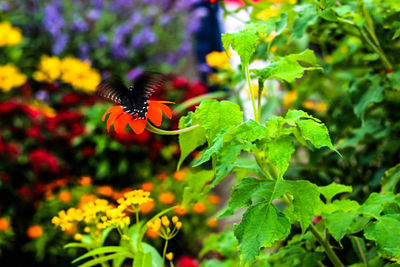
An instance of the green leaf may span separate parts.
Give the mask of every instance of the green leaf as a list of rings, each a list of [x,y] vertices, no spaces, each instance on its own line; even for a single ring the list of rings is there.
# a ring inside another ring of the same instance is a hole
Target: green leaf
[[[323,204],[320,198],[320,193],[317,186],[308,181],[304,180],[299,180],[291,181],[285,180],[278,184],[276,191],[281,192],[277,195],[283,195],[284,193],[288,193],[293,196],[293,201],[289,208],[283,212],[291,218],[291,221],[296,221],[300,222],[303,233],[306,231],[314,216],[320,215],[322,204]]]
[[[251,264],[259,254],[261,247],[270,247],[277,241],[283,240],[289,235],[291,226],[285,215],[280,212],[275,206],[267,202],[261,202],[248,208],[243,215],[241,223],[239,225],[235,225],[234,229],[234,233],[240,243],[239,249],[241,262],[245,264]]]
[[[241,59],[241,63],[244,65],[248,64],[256,49],[258,43],[263,36],[268,36],[271,31],[273,30],[272,26],[267,23],[260,22],[258,23],[249,23],[245,25],[244,29],[238,32],[234,33],[226,33],[222,35],[222,40],[225,51],[229,51],[230,46],[238,53]]]
[[[392,38],[392,40],[394,40],[398,38],[399,36],[400,38],[400,28],[398,28],[395,32]]]
[[[237,140],[245,140],[251,142],[258,140],[269,138],[269,132],[267,128],[251,119],[237,126],[235,136]]]
[[[362,205],[360,208],[360,212],[365,216],[377,218],[379,217],[385,206],[391,203],[394,203],[399,205],[400,203],[399,199],[392,193],[372,193],[368,198]]]
[[[121,257],[125,257],[128,255],[124,253],[115,253],[106,256],[102,256],[86,262],[83,264],[79,265],[79,267],[88,267],[97,265],[102,263],[105,262],[116,259]]]
[[[318,14],[316,12],[315,6],[313,5],[303,5],[298,9],[295,11],[299,14],[294,20],[292,26],[293,35],[293,39],[302,38],[305,34],[306,29],[308,25],[312,25],[316,23],[318,18]]]
[[[200,127],[191,131],[183,133],[179,135],[179,142],[181,153],[178,163],[177,167],[178,171],[182,163],[187,156],[198,147],[202,145],[206,142],[205,132],[204,128]],[[193,114],[191,111],[187,116],[181,117],[179,124],[179,128],[181,129],[197,124],[192,120]]]
[[[204,187],[206,183],[210,182],[213,179],[214,175],[214,171],[210,170],[203,170],[195,172],[191,171],[187,175],[188,186],[184,188],[183,200],[183,204],[184,206],[188,204],[194,200],[198,199],[199,197],[203,192]]]
[[[386,171],[382,179],[381,183],[382,189],[381,187],[381,192],[388,192],[397,193],[397,192],[399,189],[397,187],[399,183],[400,179],[400,164],[397,164],[397,165],[393,167]]]
[[[192,167],[196,167],[210,160],[213,155],[218,154],[222,151],[224,140],[224,136],[227,131],[223,131],[219,133],[218,134],[214,140],[212,146],[211,146],[204,151],[202,152],[201,157],[199,160],[194,163]]]
[[[331,203],[325,204],[322,209],[323,213],[326,214],[330,214],[337,211],[342,211],[347,212],[355,210],[356,210],[361,207],[360,206],[358,202],[353,200],[345,199],[343,200],[335,200]]]
[[[220,131],[226,130],[237,125],[241,123],[243,119],[243,114],[240,110],[240,108],[238,105],[228,101],[204,100],[197,108],[193,117],[194,121],[195,120],[205,129],[208,142],[211,145],[214,139]]]
[[[267,143],[267,147],[268,151],[266,152],[268,157],[277,168],[278,170],[278,178],[282,178],[288,167],[291,159],[292,154],[295,150],[293,142],[294,141],[293,137],[289,136],[284,136],[277,139],[271,141]]]
[[[329,134],[328,130],[325,125],[315,118],[303,111],[295,110],[289,110],[285,117],[288,122],[295,122],[300,129],[301,134],[303,138],[311,142],[316,148],[320,148],[326,146],[331,149],[336,151],[332,144]]]
[[[328,215],[324,215],[324,219],[326,219],[326,227],[328,228],[329,232],[339,244],[341,240],[345,235],[351,228],[351,226],[354,222],[354,221],[358,216],[358,212],[356,211],[344,212],[340,211]]]
[[[383,257],[388,258],[397,257],[397,260],[400,260],[399,255],[393,252],[400,249],[400,237],[399,233],[400,225],[400,221],[388,215],[379,217],[377,221],[371,224],[364,230],[364,234],[365,238],[369,240],[373,240],[377,243],[380,253]]]
[[[307,49],[301,53],[297,54],[292,54],[285,57],[277,61],[273,62],[265,68],[257,70],[250,70],[257,74],[262,84],[266,79],[274,78],[283,81],[290,82],[288,83],[294,82],[297,78],[301,78],[306,70],[323,69],[317,66],[315,67],[317,60],[312,50]],[[304,67],[298,63],[300,61],[312,65],[311,67]]]
[[[384,87],[380,85],[379,80],[380,82],[380,77],[376,75],[372,76],[368,76],[362,79],[357,80],[357,81],[349,90],[350,94],[351,93],[354,105],[353,108],[356,115],[364,121],[364,112],[367,106],[372,103],[376,103],[381,102],[384,98],[383,89]]]
[[[265,191],[265,187],[272,186],[276,186],[273,182],[262,180],[260,180],[254,177],[248,177],[243,179],[242,179],[240,183],[231,191],[231,195],[229,201],[228,207],[224,213],[219,217],[223,217],[233,215],[236,210],[250,205],[253,194],[260,190]],[[272,191],[271,189],[267,191]]]
[[[75,263],[86,258],[102,254],[109,253],[113,253],[122,252],[130,254],[131,252],[125,248],[118,246],[105,246],[107,247],[103,247],[97,248],[86,253],[72,261],[72,263]]]
[[[88,249],[92,248],[93,245],[91,244],[80,243],[72,242],[74,243],[69,243],[64,246],[64,249],[71,248],[83,248]]]
[[[150,252],[146,253],[142,252],[137,252],[135,255],[133,266],[134,267],[152,267],[152,255]]]
[[[339,184],[333,182],[329,185],[325,186],[321,186],[320,185],[319,190],[321,193],[325,198],[327,203],[330,203],[333,197],[339,194],[347,192],[352,192],[352,187],[350,186]]]

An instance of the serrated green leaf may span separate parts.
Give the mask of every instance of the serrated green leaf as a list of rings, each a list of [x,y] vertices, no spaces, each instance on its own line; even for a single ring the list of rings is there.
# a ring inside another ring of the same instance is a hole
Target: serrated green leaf
[[[266,152],[268,157],[277,168],[278,170],[278,178],[282,178],[288,167],[291,159],[292,154],[295,150],[293,142],[294,141],[293,137],[289,136],[283,136],[271,141],[266,144],[268,151]]]
[[[198,147],[202,145],[206,142],[205,132],[204,128],[200,127],[191,131],[183,133],[179,135],[179,142],[181,153],[178,163],[177,167],[178,171],[182,163],[186,157]],[[193,113],[192,112],[185,116],[180,118],[179,125],[180,129],[191,126],[197,123],[192,120]]]
[[[398,188],[397,187],[400,181],[400,164],[397,164],[397,165],[393,167],[386,171],[382,179],[381,183],[382,189],[381,187],[381,192],[388,192],[397,193]]]
[[[297,54],[292,54],[285,57],[277,61],[273,62],[265,68],[262,69],[250,70],[255,73],[262,83],[267,79],[274,78],[283,81],[290,82],[294,82],[297,78],[301,78],[306,70],[323,69],[314,65],[316,65],[317,60],[313,52],[313,51],[307,49],[301,53]],[[300,61],[312,65],[311,67],[304,67],[298,63]]]
[[[331,203],[324,205],[322,209],[323,213],[328,214],[329,214],[333,213],[337,211],[341,211],[346,212],[356,210],[360,207],[359,203],[357,201],[346,199],[342,200],[335,200]]]
[[[321,209],[323,203],[320,199],[320,193],[317,186],[308,181],[304,180],[299,180],[291,181],[285,180],[278,184],[276,191],[279,192],[278,195],[283,195],[284,193],[288,193],[293,196],[293,201],[289,208],[285,212],[291,219],[299,222],[301,226],[303,234],[311,222],[313,217],[320,215]]]
[[[220,131],[226,130],[232,127],[236,126],[242,122],[243,118],[243,114],[240,110],[240,108],[237,104],[227,101],[208,100],[204,100],[197,108],[193,117],[205,130],[207,139],[209,144],[211,145],[214,139]]]
[[[251,205],[251,200],[253,196],[256,192],[261,190],[265,192],[266,188],[264,187],[271,187],[276,185],[271,181],[267,181],[258,179],[254,177],[248,177],[241,180],[241,181],[237,186],[232,189],[227,210],[219,217],[223,217],[233,215],[236,210]],[[270,190],[266,190],[272,192],[272,188]]]
[[[353,211],[347,212],[338,211],[328,215],[324,215],[324,219],[326,219],[326,228],[327,226],[329,232],[335,239],[340,244],[341,239],[343,238],[354,222],[358,215],[357,211]]]
[[[241,223],[239,225],[235,225],[234,229],[234,233],[240,244],[239,248],[240,254],[241,262],[245,264],[251,264],[259,254],[261,247],[270,247],[277,241],[283,240],[289,235],[291,226],[286,217],[274,206],[267,202],[261,202],[248,208],[243,215]]]
[[[269,132],[267,128],[251,119],[237,126],[235,136],[237,140],[245,140],[251,142],[253,142],[257,140],[265,139],[269,137]]]
[[[350,186],[339,184],[332,182],[332,183],[326,186],[321,186],[320,185],[319,190],[324,197],[325,197],[327,203],[330,203],[333,197],[339,194],[347,192],[352,192],[352,187]]]
[[[365,216],[371,217],[378,218],[386,205],[392,203],[399,205],[400,205],[400,202],[398,198],[392,193],[375,193],[375,192],[371,194],[370,195],[366,201],[362,204],[360,208],[360,212]]]
[[[146,253],[142,252],[137,252],[135,255],[134,261],[133,263],[133,267],[152,267],[152,255],[150,252]]]
[[[212,146],[211,146],[202,152],[200,159],[194,163],[192,167],[196,167],[210,160],[213,155],[218,154],[222,151],[224,139],[224,135],[226,132],[227,131],[223,131],[219,133],[214,140]]]
[[[222,35],[222,40],[225,51],[229,51],[230,47],[238,53],[241,59],[241,63],[244,65],[248,64],[256,49],[257,44],[262,36],[267,36],[273,29],[270,24],[261,22],[257,23],[249,23],[245,25],[245,28],[238,32],[234,33],[226,33]]]
[[[369,240],[373,240],[377,243],[380,253],[383,257],[388,258],[396,257],[396,254],[392,251],[400,249],[400,235],[399,231],[400,227],[400,221],[390,216],[387,215],[379,217],[377,221],[367,226],[365,230],[364,229],[364,234],[365,238]],[[400,258],[396,259],[400,260]]]

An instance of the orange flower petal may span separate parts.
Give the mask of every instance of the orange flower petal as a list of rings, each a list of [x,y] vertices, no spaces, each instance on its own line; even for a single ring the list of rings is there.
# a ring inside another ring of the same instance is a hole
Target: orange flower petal
[[[103,121],[105,120],[107,115],[110,113],[112,113],[117,112],[122,113],[123,109],[121,106],[114,106],[112,107],[105,112],[102,118],[102,122]]]
[[[146,126],[147,120],[143,119],[135,119],[137,120],[132,120],[128,122],[130,127],[136,134],[141,134],[144,130]]]
[[[129,121],[132,120],[132,116],[130,114],[124,113],[123,113],[115,120],[114,127],[115,131],[117,134],[121,134],[125,132],[124,131]]]
[[[116,110],[115,112],[111,113],[112,114],[108,117],[107,124],[107,130],[109,133],[111,125],[114,124],[114,123],[118,117],[119,118],[123,113],[123,110],[122,109],[120,110]]]
[[[152,122],[157,126],[160,126],[162,122],[162,111],[161,107],[157,104],[158,105],[153,104],[151,105],[149,105],[147,117]]]

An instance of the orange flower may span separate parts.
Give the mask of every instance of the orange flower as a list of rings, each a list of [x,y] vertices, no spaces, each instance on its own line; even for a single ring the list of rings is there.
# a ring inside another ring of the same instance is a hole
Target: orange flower
[[[108,186],[98,186],[96,192],[101,195],[109,197],[113,195],[114,191],[113,191],[112,187]]]
[[[214,218],[209,218],[206,223],[207,223],[207,226],[211,227],[209,228],[214,228],[218,225],[218,221]]]
[[[187,212],[187,208],[185,208],[181,206],[178,207],[174,209],[175,214],[179,215],[177,216],[182,216],[186,214]]]
[[[154,239],[158,237],[159,231],[155,231],[153,230],[149,227],[146,232],[146,235],[151,238]]]
[[[214,194],[210,194],[208,197],[208,200],[211,204],[216,205],[220,204],[221,201],[219,196]]]
[[[62,191],[60,192],[58,197],[61,202],[67,203],[71,201],[72,197],[71,193],[67,191]]]
[[[202,202],[198,202],[194,204],[193,204],[192,208],[195,213],[199,213],[200,214],[205,212],[206,210],[206,205]]]
[[[167,173],[163,172],[162,172],[158,174],[157,175],[157,179],[161,181],[163,181],[167,179],[168,177]]]
[[[80,207],[89,202],[96,200],[98,198],[93,194],[83,194],[80,198],[80,203],[79,201],[78,207]]]
[[[146,182],[142,184],[141,187],[144,191],[148,191],[151,192],[154,188],[154,184],[150,182]]]
[[[175,195],[173,193],[169,192],[164,192],[159,195],[159,201],[164,204],[166,205],[170,205],[170,204],[174,203],[175,199]]]
[[[187,169],[183,169],[179,171],[177,171],[173,174],[173,178],[178,181],[183,181],[186,177]]]
[[[6,218],[0,218],[0,231],[5,231],[9,229],[10,225],[9,220]]]
[[[140,212],[144,214],[146,214],[150,212],[154,209],[155,205],[154,201],[148,201],[150,202],[143,203],[140,207]]]
[[[35,239],[39,237],[43,234],[43,228],[39,225],[32,225],[34,226],[30,226],[27,231],[27,236],[32,239]]]
[[[160,126],[162,122],[162,114],[164,113],[170,120],[172,117],[172,110],[164,103],[174,103],[167,101],[160,101],[148,100],[148,111],[146,115],[145,119],[140,119],[129,114],[124,112],[123,107],[119,105],[111,107],[103,116],[102,120],[104,121],[109,113],[110,114],[107,120],[107,131],[110,131],[110,127],[114,124],[114,129],[117,134],[123,134],[127,124],[137,134],[141,134],[144,130],[146,126],[148,118],[155,126]]]
[[[92,182],[92,178],[88,176],[82,176],[79,181],[80,185],[90,185]]]

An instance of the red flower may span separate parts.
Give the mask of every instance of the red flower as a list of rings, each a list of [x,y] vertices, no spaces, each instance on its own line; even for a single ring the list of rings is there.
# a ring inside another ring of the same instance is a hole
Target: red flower
[[[189,256],[184,256],[178,259],[177,267],[197,267],[199,266],[194,258],[193,258]]]
[[[110,131],[110,127],[114,124],[114,129],[117,134],[122,134],[128,124],[133,131],[137,134],[141,134],[144,130],[146,126],[148,118],[155,126],[160,126],[162,122],[162,114],[164,113],[170,120],[172,117],[172,110],[164,103],[174,103],[167,101],[160,101],[148,100],[148,111],[146,115],[145,119],[138,119],[136,115],[134,118],[131,114],[125,113],[122,106],[114,106],[109,109],[103,116],[102,120],[104,121],[109,113],[107,121],[107,130]]]
[[[42,149],[37,149],[29,153],[28,157],[31,164],[35,172],[37,172],[43,169],[47,169],[52,173],[57,173],[59,169],[59,165],[57,160],[54,155]]]

